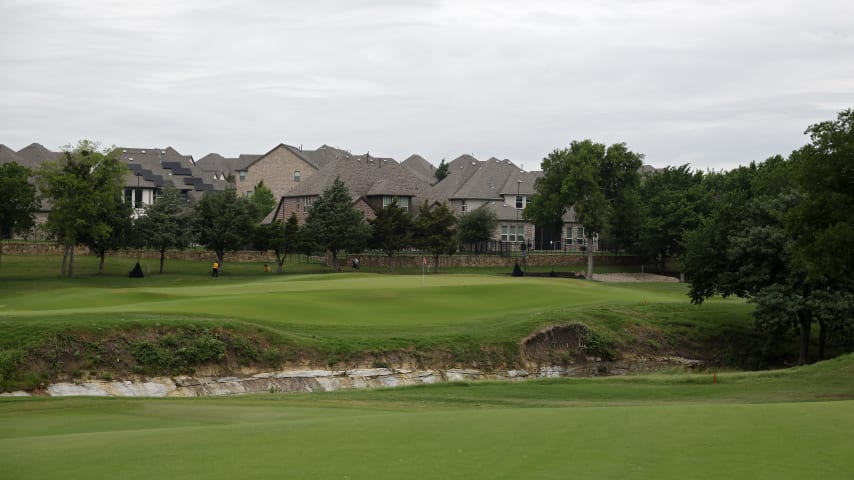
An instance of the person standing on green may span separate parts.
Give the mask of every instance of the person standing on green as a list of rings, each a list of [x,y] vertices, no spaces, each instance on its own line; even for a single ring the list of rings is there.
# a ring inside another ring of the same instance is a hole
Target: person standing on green
[[[214,261],[213,264],[212,271],[211,275],[214,277],[218,277],[219,265],[218,261]]]

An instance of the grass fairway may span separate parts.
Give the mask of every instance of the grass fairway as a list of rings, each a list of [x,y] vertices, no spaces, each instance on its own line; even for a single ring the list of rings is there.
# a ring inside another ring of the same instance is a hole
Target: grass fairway
[[[541,327],[557,323],[578,322],[619,333],[625,328],[654,322],[689,335],[714,335],[728,328],[750,329],[749,306],[738,300],[713,300],[701,306],[689,305],[684,284],[606,284],[557,278],[515,278],[505,274],[387,275],[368,273],[264,275],[259,265],[230,264],[219,279],[207,276],[207,263],[170,261],[169,266],[184,273],[152,274],[143,279],[130,279],[111,271],[102,276],[85,273],[74,279],[59,279],[48,274],[46,265],[30,268],[31,257],[6,256],[0,278],[0,348],[10,348],[69,329],[100,331],[117,328],[196,324],[211,326],[225,325],[262,331],[292,345],[302,346],[339,357],[366,351],[445,349],[475,351],[483,344],[515,349],[516,342]],[[78,258],[79,270],[88,273],[90,258]],[[107,264],[134,263],[132,259],[115,258]],[[113,266],[123,272],[129,265]]]
[[[816,365],[782,372],[723,374],[718,384],[693,376],[657,376],[597,379],[566,379],[517,383],[450,384],[388,390],[334,392],[321,394],[192,399],[0,399],[0,470],[4,479],[35,478],[188,478],[397,479],[401,478],[652,479],[717,478],[788,479],[845,479],[854,477],[852,430],[854,426],[854,357],[849,356]]]

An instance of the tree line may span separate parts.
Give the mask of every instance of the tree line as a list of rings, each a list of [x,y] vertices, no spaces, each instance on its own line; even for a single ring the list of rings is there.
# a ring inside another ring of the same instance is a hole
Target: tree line
[[[812,125],[806,130],[811,142],[785,157],[779,155],[725,172],[693,171],[687,165],[666,168],[648,176],[638,173],[643,155],[629,151],[623,143],[607,146],[589,141],[572,142],[568,149],[555,150],[543,162],[543,176],[536,181],[536,192],[524,213],[527,220],[561,229],[564,216],[571,208],[589,236],[597,231],[613,249],[633,251],[663,264],[666,259],[675,259],[688,283],[691,302],[698,304],[715,295],[743,297],[753,303],[755,324],[773,343],[792,331],[799,336],[799,364],[808,361],[812,327],[818,325],[818,359],[824,358],[828,341],[851,344],[854,339],[854,282],[851,277],[854,258],[854,110],[840,112],[836,119]],[[588,256],[588,278],[592,273],[593,255]]]

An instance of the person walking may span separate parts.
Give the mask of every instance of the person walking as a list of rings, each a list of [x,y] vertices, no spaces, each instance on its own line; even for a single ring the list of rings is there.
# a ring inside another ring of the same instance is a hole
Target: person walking
[[[218,273],[220,265],[218,262],[219,261],[214,261],[213,263],[211,275],[213,277],[218,277]]]
[[[359,264],[360,262],[358,257],[355,257],[353,261],[353,267],[354,271],[358,272],[359,270]]]

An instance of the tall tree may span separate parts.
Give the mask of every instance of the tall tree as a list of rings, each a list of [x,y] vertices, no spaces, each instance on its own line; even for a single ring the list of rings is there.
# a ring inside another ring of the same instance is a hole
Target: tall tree
[[[388,263],[389,271],[393,271],[394,265],[394,254],[409,245],[411,240],[412,220],[407,211],[399,207],[395,200],[392,203],[378,212],[376,218],[369,221],[372,227],[372,233],[370,246],[381,250],[385,253],[388,259]]]
[[[683,268],[689,276],[690,286],[689,294],[694,303],[702,303],[705,299],[717,294],[725,296],[734,295],[747,299],[756,305],[753,315],[757,327],[774,338],[794,330],[799,336],[799,363],[806,363],[809,359],[812,324],[818,322],[820,330],[819,358],[823,357],[828,333],[839,325],[829,320],[835,316],[830,312],[845,312],[846,292],[826,279],[809,279],[806,270],[795,261],[792,254],[795,239],[785,230],[785,220],[802,199],[802,193],[795,187],[792,161],[775,156],[758,165],[752,164],[727,173],[722,181],[712,176],[714,187],[719,189],[711,198],[715,200],[709,215],[698,228],[684,235],[686,251],[683,260]]]
[[[250,199],[251,202],[253,218],[256,223],[261,222],[276,206],[276,200],[271,190],[264,183],[262,179],[254,188],[253,193]]]
[[[192,237],[192,224],[191,211],[179,190],[170,183],[165,183],[161,192],[154,203],[145,207],[145,213],[137,219],[136,225],[138,234],[143,237],[148,245],[157,249],[160,255],[159,273],[164,273],[165,254],[167,250],[172,248],[183,249],[187,247]]]
[[[84,241],[96,249],[101,245],[109,243],[116,226],[109,223],[116,218],[117,201],[121,200],[127,166],[118,160],[118,152],[115,148],[102,150],[98,143],[82,139],[76,147],[66,146],[59,161],[43,163],[36,174],[36,182],[44,196],[50,201],[51,208],[46,227],[65,248],[61,270],[63,275],[73,276],[74,247]]]
[[[665,260],[670,256],[680,257],[684,252],[682,233],[697,228],[701,217],[708,212],[708,204],[702,182],[703,178],[702,172],[692,172],[687,164],[679,167],[669,167],[646,176],[640,188],[640,200],[642,207],[642,222],[640,226],[639,239],[641,250],[646,256],[659,262],[659,270],[663,270]]]
[[[498,220],[496,214],[492,211],[484,207],[480,207],[464,215],[459,219],[457,229],[460,242],[474,244],[475,248],[475,255],[479,253],[478,245],[491,240],[495,235],[498,224]]]
[[[80,239],[81,243],[89,247],[90,251],[99,258],[98,274],[103,274],[106,253],[111,250],[117,250],[132,245],[133,219],[132,220],[133,209],[131,203],[124,200],[120,193],[111,198],[104,198],[101,206],[102,212],[100,216],[102,223],[102,228],[87,230]]]
[[[219,265],[223,266],[225,251],[236,251],[248,245],[252,241],[251,234],[253,225],[252,210],[250,203],[245,197],[239,197],[233,187],[220,192],[208,192],[193,206],[194,228],[200,244],[215,252]]]
[[[788,231],[796,237],[794,253],[798,262],[806,268],[812,278],[826,277],[839,282],[850,280],[854,274],[854,191],[854,110],[848,109],[839,113],[835,121],[826,121],[810,126],[806,131],[810,136],[811,142],[793,154],[798,185],[804,195],[804,199],[787,220]]]
[[[352,206],[352,199],[348,190],[340,178],[336,177],[332,185],[323,192],[313,203],[306,220],[306,228],[318,246],[330,252],[332,256],[333,268],[336,272],[340,270],[337,257],[338,253],[343,250],[359,250],[364,246],[370,234],[369,227],[365,222],[363,213]]]
[[[443,158],[434,173],[435,178],[437,183],[442,181],[449,173],[449,166],[446,162],[444,158]]]
[[[35,186],[28,181],[31,174],[29,169],[14,162],[0,164],[0,260],[2,260],[2,238],[10,236],[15,232],[29,230],[34,224],[34,212],[38,210],[39,202]]]
[[[569,149],[555,150],[542,161],[543,176],[537,179],[535,185],[536,191],[525,211],[525,217],[533,221],[553,222],[555,227],[563,226],[563,215],[571,208],[575,210],[576,219],[584,228],[588,235],[588,245],[593,245],[592,236],[603,231],[608,226],[614,203],[627,190],[636,187],[639,181],[638,170],[641,166],[643,155],[629,151],[624,144],[614,144],[609,147],[589,140],[571,142]],[[587,278],[592,279],[593,263],[593,249],[588,247]]]
[[[419,208],[419,212],[414,223],[414,233],[413,242],[416,247],[428,252],[432,255],[434,262],[434,272],[438,273],[439,267],[439,259],[441,255],[451,255],[456,251],[457,241],[456,227],[457,219],[446,202],[431,208],[426,199]]]

